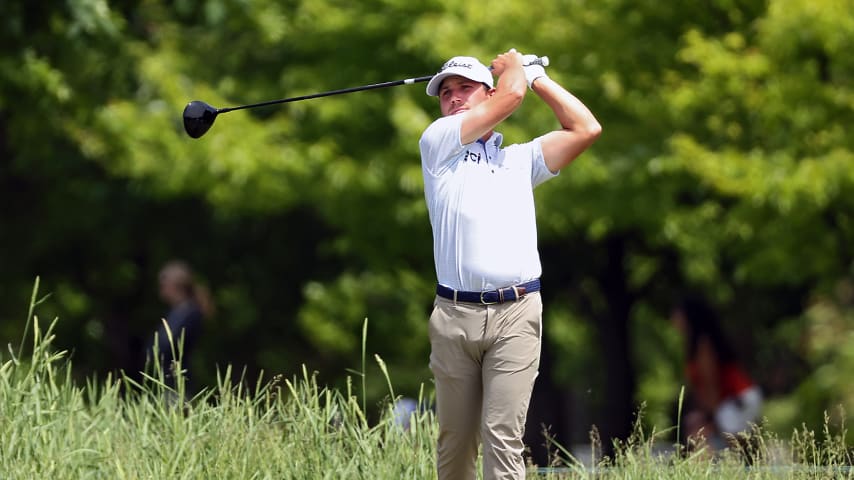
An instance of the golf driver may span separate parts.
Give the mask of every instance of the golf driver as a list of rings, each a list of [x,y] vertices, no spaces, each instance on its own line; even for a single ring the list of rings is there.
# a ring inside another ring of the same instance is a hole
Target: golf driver
[[[218,115],[232,111],[311,99],[354,92],[429,81],[434,75],[425,76],[392,81],[341,89],[294,97],[238,106],[222,108],[216,108],[202,101],[195,100],[188,103],[183,112],[183,122],[186,133],[193,138],[199,138],[210,129]],[[546,55],[535,59],[528,64],[535,65],[549,66],[549,60]]]

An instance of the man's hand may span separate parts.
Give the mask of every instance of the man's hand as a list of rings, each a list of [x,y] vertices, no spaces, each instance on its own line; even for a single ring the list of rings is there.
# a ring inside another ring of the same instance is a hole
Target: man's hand
[[[536,55],[529,54],[522,57],[526,80],[529,88],[533,89],[533,82],[539,78],[547,77],[544,67],[541,65],[530,63],[540,58]]]
[[[512,69],[521,68],[523,64],[523,56],[514,49],[511,49],[504,53],[497,55],[491,64],[493,72],[496,76],[500,76],[507,71]]]

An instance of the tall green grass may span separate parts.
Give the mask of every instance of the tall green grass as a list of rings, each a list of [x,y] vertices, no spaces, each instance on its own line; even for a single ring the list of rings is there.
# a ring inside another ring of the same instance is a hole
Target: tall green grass
[[[244,382],[230,382],[231,372],[223,372],[216,386],[186,399],[184,378],[178,372],[174,391],[167,386],[162,373],[153,373],[138,383],[123,375],[78,384],[72,379],[71,364],[65,352],[53,349],[55,319],[46,329],[32,313],[36,301],[34,295],[27,324],[29,340],[0,358],[0,479],[435,479],[434,457],[437,429],[434,416],[429,410],[413,414],[410,430],[404,430],[393,421],[391,402],[381,405],[380,421],[369,421],[363,396],[355,395],[352,383],[343,392],[322,387],[308,370],[293,378],[276,377],[247,388]],[[629,478],[633,479],[756,478],[853,478],[850,451],[843,432],[813,431],[803,428],[784,442],[757,429],[751,436],[753,464],[748,465],[738,450],[712,457],[706,450],[658,452],[666,434],[637,430],[631,439],[619,444],[613,458],[592,458],[587,467],[556,443],[552,468],[529,468],[529,478]],[[391,394],[393,398],[385,364],[377,358]]]
[[[276,378],[248,389],[242,382],[229,383],[230,371],[221,375],[217,386],[183,401],[184,383],[179,372],[175,391],[167,387],[161,374],[148,376],[140,385],[125,377],[75,384],[64,352],[51,351],[52,325],[44,331],[34,317],[32,352],[26,359],[16,356],[0,365],[0,478],[208,479],[220,478],[251,479],[429,478],[435,474],[432,459],[436,425],[428,411],[416,415],[408,432],[395,424],[389,406],[379,422],[369,425],[366,413],[351,389],[343,393],[321,387],[305,368],[300,376],[289,379]]]

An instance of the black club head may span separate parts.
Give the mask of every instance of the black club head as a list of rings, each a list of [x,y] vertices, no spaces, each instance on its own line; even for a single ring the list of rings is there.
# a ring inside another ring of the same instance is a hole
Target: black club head
[[[184,128],[188,135],[193,138],[198,138],[205,134],[210,128],[214,122],[218,113],[216,108],[202,101],[191,101],[186,106],[183,113]]]

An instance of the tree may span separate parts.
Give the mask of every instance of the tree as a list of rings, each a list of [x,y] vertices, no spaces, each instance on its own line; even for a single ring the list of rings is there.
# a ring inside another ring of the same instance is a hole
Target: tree
[[[650,1],[551,1],[533,8],[523,2],[497,1],[487,7],[443,0],[417,3],[396,0],[291,2],[218,0],[196,5],[189,2],[6,4],[0,5],[0,153],[0,202],[16,207],[3,212],[0,245],[0,337],[10,339],[20,334],[20,310],[35,274],[54,295],[40,307],[42,316],[61,315],[60,339],[73,349],[80,374],[117,367],[133,369],[161,310],[153,291],[159,263],[176,255],[189,259],[213,288],[220,314],[210,322],[202,359],[211,381],[213,365],[248,365],[250,374],[295,372],[303,362],[334,384],[359,363],[361,323],[369,317],[368,349],[385,358],[400,392],[413,395],[428,381],[426,323],[434,278],[430,232],[423,197],[416,139],[439,110],[419,86],[401,87],[224,115],[203,139],[191,140],[182,132],[180,109],[193,98],[224,106],[427,74],[452,55],[466,53],[486,61],[510,47],[551,56],[549,73],[589,105],[605,128],[601,139],[565,172],[536,191],[546,302],[546,349],[536,395],[555,416],[533,407],[529,433],[548,423],[563,444],[585,441],[590,424],[597,424],[605,440],[626,436],[638,404],[647,402],[647,423],[664,424],[680,386],[678,342],[664,322],[679,290],[703,289],[719,308],[769,391],[790,393],[809,373],[780,371],[786,357],[813,367],[818,360],[794,349],[795,337],[818,322],[809,305],[849,277],[852,263],[852,141],[844,127],[851,123],[851,0],[792,1],[724,0],[667,5]],[[522,141],[556,126],[548,109],[531,97],[501,128],[509,142]],[[386,394],[380,381],[370,383],[372,400]],[[841,366],[844,354],[820,357]],[[825,391],[812,409],[835,397]],[[781,341],[767,346],[767,334]]]

